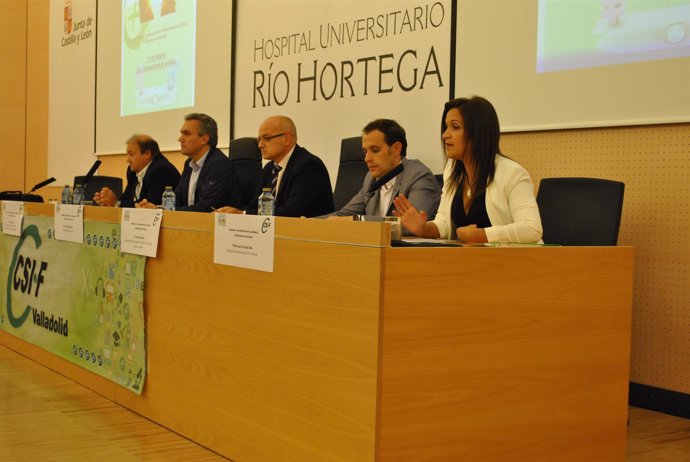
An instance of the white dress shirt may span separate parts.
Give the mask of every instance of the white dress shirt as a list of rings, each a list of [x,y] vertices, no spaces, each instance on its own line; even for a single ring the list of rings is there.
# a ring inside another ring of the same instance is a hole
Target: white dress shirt
[[[195,193],[196,187],[200,173],[206,158],[210,150],[209,150],[200,158],[198,162],[191,160],[189,165],[192,169],[189,186],[188,193],[188,206],[191,206],[195,204]]]

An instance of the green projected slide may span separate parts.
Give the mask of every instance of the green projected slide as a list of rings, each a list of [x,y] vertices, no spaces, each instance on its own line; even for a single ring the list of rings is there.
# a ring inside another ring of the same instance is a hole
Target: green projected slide
[[[120,115],[125,116],[193,106],[194,102],[195,73],[196,25],[196,0],[123,0],[122,9],[122,39],[121,96]]]
[[[539,10],[537,56],[537,72],[543,72],[684,57],[690,56],[690,0],[539,0]]]

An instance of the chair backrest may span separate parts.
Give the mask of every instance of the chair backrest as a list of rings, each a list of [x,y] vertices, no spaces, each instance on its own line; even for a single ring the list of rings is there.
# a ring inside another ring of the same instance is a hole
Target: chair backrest
[[[118,199],[121,197],[123,190],[123,182],[121,178],[117,177],[94,175],[85,187],[84,186],[84,182],[85,176],[75,176],[73,187],[80,183],[84,188],[84,196],[84,200],[92,200],[95,193],[99,191],[104,187],[107,187],[112,190]]]
[[[434,174],[434,176],[439,186],[443,189],[444,183],[444,181],[443,174]]]
[[[229,150],[229,159],[233,162],[239,178],[243,197],[243,205],[247,205],[253,198],[259,186],[262,166],[262,157],[256,139],[251,137],[244,137],[231,140]]]
[[[541,180],[537,196],[537,200],[542,222],[544,243],[566,245],[617,245],[624,195],[624,183],[616,181],[592,178],[546,178]]]
[[[340,160],[334,193],[334,206],[336,211],[340,209],[349,202],[352,198],[361,188],[368,169],[364,160],[365,155],[362,149],[362,136],[356,136],[358,137],[346,138],[341,141]]]

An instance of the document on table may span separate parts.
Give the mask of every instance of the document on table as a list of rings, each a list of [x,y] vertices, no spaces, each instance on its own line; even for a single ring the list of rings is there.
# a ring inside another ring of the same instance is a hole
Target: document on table
[[[22,231],[22,226],[24,211],[24,203],[17,201],[2,201],[2,233],[9,235],[20,236]]]
[[[163,212],[161,209],[142,209],[123,208],[121,222],[121,251],[125,253],[135,254],[150,257],[156,257],[160,228]]]
[[[260,216],[216,213],[215,217],[214,240],[214,263],[268,272],[273,272],[274,258],[275,224],[274,216]]]
[[[83,205],[78,205],[62,204],[56,203],[54,215],[55,239],[60,240],[78,243],[83,243]]]

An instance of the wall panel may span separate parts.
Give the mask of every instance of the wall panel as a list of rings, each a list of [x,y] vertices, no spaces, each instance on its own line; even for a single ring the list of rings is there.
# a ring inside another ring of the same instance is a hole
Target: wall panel
[[[27,0],[17,0],[10,2],[4,2],[2,6],[4,18],[8,18],[0,29],[0,41],[3,45],[0,49],[0,111],[0,156],[0,190],[24,190],[25,160],[24,154],[25,150],[26,82],[27,10]]]
[[[562,176],[589,176],[623,181],[626,185],[619,244],[635,246],[635,270],[631,381],[690,394],[690,336],[688,332],[690,315],[690,124],[672,124],[668,125],[535,132],[506,134],[502,140],[502,150],[525,166],[531,172],[536,188],[540,178]]]

